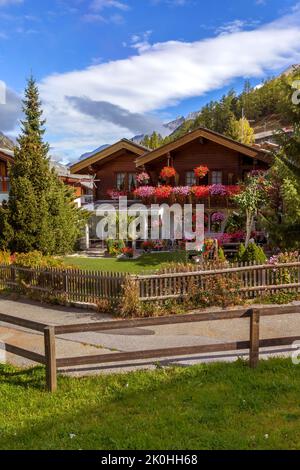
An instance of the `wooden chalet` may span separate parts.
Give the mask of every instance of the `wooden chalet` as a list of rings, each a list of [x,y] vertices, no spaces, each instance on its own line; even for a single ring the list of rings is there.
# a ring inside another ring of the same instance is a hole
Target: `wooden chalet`
[[[3,201],[8,199],[9,187],[8,169],[9,165],[13,163],[13,151],[6,149],[4,149],[0,148],[0,205]]]
[[[264,170],[268,169],[272,160],[268,152],[258,147],[245,145],[212,131],[203,128],[199,128],[180,138],[157,149],[150,151],[128,140],[124,139],[85,159],[71,166],[71,173],[94,174],[96,186],[95,195],[95,200],[109,199],[109,193],[113,190],[131,193],[136,186],[136,176],[139,172],[146,171],[150,177],[149,184],[155,186],[162,184],[160,173],[163,167],[170,166],[175,168],[177,175],[170,184],[179,186],[210,185],[219,184],[232,186],[243,180],[246,174],[253,170]],[[209,168],[209,172],[204,180],[198,183],[193,170],[200,165],[205,165]]]
[[[70,171],[74,174],[87,174],[94,175],[95,181],[95,200],[102,200],[109,199],[109,192],[112,190],[122,190],[124,193],[133,191],[136,186],[136,181],[137,169],[136,160],[147,152],[146,148],[126,139],[123,139],[118,142],[71,166]]]
[[[141,185],[137,183],[137,176],[142,173],[146,173],[149,178],[146,189],[152,189],[156,190],[173,187],[181,188],[186,192],[190,187],[190,195],[196,187],[209,193],[196,201],[205,204],[205,211],[206,231],[209,236],[213,236],[224,231],[229,216],[235,208],[231,198],[225,195],[238,190],[238,183],[242,181],[249,172],[256,170],[267,170],[273,161],[269,151],[258,146],[245,145],[217,133],[204,128],[199,128],[157,149],[151,151],[126,139],[120,141],[71,166],[70,171],[76,173],[93,175],[95,185],[94,196],[94,203],[110,200],[117,200],[120,195],[127,195],[130,205],[132,200],[140,200],[147,204],[151,202],[174,202],[176,198],[163,201],[156,198],[143,198],[138,190]],[[170,167],[175,170],[176,175],[166,180],[161,178],[161,171],[166,167]],[[195,168],[200,166],[208,167],[208,173],[202,179],[195,177]],[[96,217],[94,211],[91,226],[95,227]],[[91,228],[91,238],[95,237],[95,228]],[[215,224],[216,217],[221,217],[222,222]],[[213,196],[219,191],[223,197]]]

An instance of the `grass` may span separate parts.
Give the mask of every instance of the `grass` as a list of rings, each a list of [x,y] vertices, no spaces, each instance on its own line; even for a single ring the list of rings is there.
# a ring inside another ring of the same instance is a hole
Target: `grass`
[[[127,374],[105,375],[80,379],[59,377],[59,391],[52,395],[44,392],[44,369],[38,368],[22,371],[4,365],[0,366],[0,449],[123,449],[283,449],[300,449],[300,368],[287,359],[272,359],[267,361],[261,361],[257,370],[252,370],[242,360],[229,364],[213,364],[182,368],[158,369],[154,371],[141,371]]]
[[[172,262],[182,262],[186,261],[186,252],[158,253],[146,254],[135,260],[111,258],[91,258],[67,257],[63,260],[69,265],[74,265],[81,269],[88,270],[95,270],[115,272],[124,272],[137,274],[156,270],[162,267],[164,264]]]

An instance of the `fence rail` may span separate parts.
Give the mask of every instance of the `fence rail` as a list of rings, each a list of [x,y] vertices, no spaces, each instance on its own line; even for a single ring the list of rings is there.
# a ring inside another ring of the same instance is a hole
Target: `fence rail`
[[[160,274],[136,276],[136,280],[139,285],[140,299],[144,301],[174,299],[183,298],[189,294],[192,284],[194,288],[204,291],[207,289],[207,281],[213,277],[219,276],[230,277],[235,276],[236,284],[239,288],[241,295],[245,298],[254,298],[263,292],[267,291],[274,293],[280,290],[300,292],[300,261],[296,262],[272,265],[270,264],[259,265],[255,264],[248,264],[240,266],[232,265],[230,267],[219,269],[200,270],[196,268],[193,270],[189,267],[189,272],[178,272],[174,269]]]
[[[249,349],[249,366],[254,368],[258,365],[260,348],[276,346],[291,345],[296,341],[300,340],[300,336],[260,339],[260,317],[268,316],[300,313],[300,306],[285,306],[280,307],[244,310],[226,310],[201,314],[193,314],[155,318],[88,323],[71,325],[51,326],[14,317],[0,313],[0,321],[32,330],[43,331],[44,335],[44,355],[17,347],[8,343],[3,343],[2,347],[8,352],[31,360],[46,365],[46,387],[48,391],[53,392],[57,389],[57,369],[65,367],[94,364],[115,363],[144,359],[171,357],[179,357],[197,354],[222,352],[227,351],[240,351]],[[80,332],[125,330],[129,328],[172,324],[235,319],[237,318],[250,319],[249,340],[220,343],[215,344],[165,348],[153,350],[147,350],[124,352],[115,352],[106,354],[61,358],[56,357],[56,336]]]
[[[11,265],[0,265],[0,287],[16,290],[22,289],[27,290],[37,291],[59,297],[69,302],[73,302],[96,303],[100,300],[106,299],[109,300],[119,299],[122,295],[122,286],[127,274],[117,273],[111,273],[99,271],[87,271],[78,269],[40,268],[27,268]]]
[[[283,290],[289,292],[300,292],[300,261],[273,265],[269,264],[259,265],[250,263],[241,265],[233,264],[226,268],[199,270],[198,266],[193,267],[189,265],[186,272],[176,272],[176,268],[168,269],[159,274],[131,275],[137,282],[141,301],[163,301],[167,299],[181,299],[188,295],[191,289],[191,285],[198,290],[206,291],[208,281],[213,277],[221,276],[234,278],[241,294],[245,298],[255,298],[263,292],[274,293]],[[78,269],[38,268],[33,269],[10,265],[0,265],[0,288],[20,289],[36,291],[59,297],[68,302],[80,302],[94,304],[102,300],[121,301],[123,294],[122,286],[129,274],[112,272],[88,271]]]

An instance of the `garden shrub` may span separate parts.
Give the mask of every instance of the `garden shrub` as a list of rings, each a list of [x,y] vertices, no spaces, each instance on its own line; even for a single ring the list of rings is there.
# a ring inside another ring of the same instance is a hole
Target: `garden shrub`
[[[241,261],[247,263],[251,262],[255,262],[260,264],[264,264],[265,263],[267,259],[265,254],[262,248],[254,243],[250,243],[246,249],[241,257]]]
[[[224,262],[226,261],[226,257],[224,251],[222,247],[220,247],[218,251],[218,261],[220,262]]]
[[[64,268],[66,267],[64,263],[61,259],[51,256],[44,256],[41,252],[37,251],[33,251],[28,253],[18,253],[14,254],[11,258],[13,264],[17,266],[28,268],[47,268],[45,267],[52,268]]]
[[[285,290],[273,294],[267,293],[258,298],[255,299],[255,303],[268,304],[275,304],[282,305],[287,304],[300,299],[300,294],[296,292],[290,292]]]
[[[142,305],[140,300],[139,285],[137,281],[133,277],[128,276],[125,281],[122,287],[122,301],[120,311],[120,316],[124,318],[133,317],[137,317],[142,316]]]
[[[242,258],[246,250],[245,245],[241,243],[239,246],[238,252],[235,258],[236,263],[237,262],[241,262],[242,260]]]
[[[3,250],[5,251],[0,251],[0,265],[7,265],[11,264],[11,253],[8,251],[7,251]]]
[[[125,244],[123,240],[116,240],[108,239],[106,243],[107,244],[107,248],[109,255],[113,256],[117,256],[121,254],[123,249],[125,248]]]
[[[240,291],[242,285],[238,275],[232,273],[227,274],[222,274],[206,277],[204,284],[204,288],[199,290],[195,298],[195,306],[209,307],[214,306],[218,306],[225,308],[243,303]]]
[[[281,284],[285,284],[294,283],[298,282],[298,267],[276,268],[277,264],[294,263],[299,260],[299,251],[294,251],[292,252],[285,252],[275,255],[270,258],[269,263],[274,266],[273,275],[274,283],[278,285]]]

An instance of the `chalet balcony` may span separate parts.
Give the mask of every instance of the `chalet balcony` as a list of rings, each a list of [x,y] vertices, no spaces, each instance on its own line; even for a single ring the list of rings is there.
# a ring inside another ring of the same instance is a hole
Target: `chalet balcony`
[[[134,191],[110,190],[108,195],[111,196],[105,198],[116,202],[122,196],[127,196],[128,200],[137,202],[138,201],[144,203],[145,205],[166,203],[171,204],[177,203],[182,204],[204,204],[206,209],[227,208],[235,208],[236,206],[233,196],[238,194],[241,190],[238,185],[231,185],[213,184],[215,185],[197,186],[172,186],[168,185],[154,186],[140,186]]]

